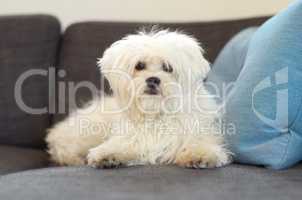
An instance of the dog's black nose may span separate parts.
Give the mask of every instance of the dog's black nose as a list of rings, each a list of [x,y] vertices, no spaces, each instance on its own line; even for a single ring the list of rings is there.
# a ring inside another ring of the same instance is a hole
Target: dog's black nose
[[[161,82],[159,78],[157,77],[149,77],[150,78],[146,79],[146,82],[148,86],[158,86],[160,83]]]

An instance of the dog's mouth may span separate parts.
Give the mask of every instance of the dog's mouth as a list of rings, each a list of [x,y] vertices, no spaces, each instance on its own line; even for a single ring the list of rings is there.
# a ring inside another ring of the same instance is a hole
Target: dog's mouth
[[[144,94],[151,95],[160,95],[161,92],[159,92],[161,91],[155,88],[149,88],[144,90]]]

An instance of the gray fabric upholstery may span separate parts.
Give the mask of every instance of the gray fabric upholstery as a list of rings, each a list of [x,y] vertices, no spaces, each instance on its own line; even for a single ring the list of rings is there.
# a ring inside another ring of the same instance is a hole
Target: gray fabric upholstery
[[[46,70],[55,64],[58,44],[60,37],[60,26],[58,21],[53,17],[42,15],[34,15],[32,16],[18,16],[0,17],[0,107],[0,144],[4,144],[28,146],[42,146],[45,133],[45,128],[49,126],[50,119],[48,114],[39,115],[35,115],[24,112],[18,107],[14,97],[14,89],[16,81],[21,74],[31,69],[41,69]],[[25,104],[31,107],[36,108],[48,107],[48,77],[36,75],[25,80],[22,89],[22,96]]]
[[[127,23],[93,22],[84,22],[72,25],[68,27],[63,37],[62,46],[58,68],[66,71],[66,76],[60,79],[61,82],[67,82],[71,81],[76,84],[77,84],[83,81],[89,81],[98,88],[100,88],[100,74],[96,66],[97,58],[101,57],[104,50],[115,41],[120,39],[127,34],[134,33],[142,26],[151,24],[137,23]],[[225,44],[231,37],[242,29],[251,26],[256,26],[261,24],[269,17],[262,17],[260,18],[214,22],[185,23],[167,24],[160,24],[161,28],[168,27],[172,29],[172,30],[179,29],[193,35],[201,41],[206,50],[208,59],[212,62],[216,56]],[[77,92],[75,101],[79,107],[92,98],[91,91],[86,88],[82,87]],[[58,99],[60,107],[65,106],[67,112],[73,109],[74,107],[70,102],[74,101],[74,99],[64,98],[66,99]],[[65,115],[56,114],[55,117],[55,121],[62,119]],[[108,85],[105,85],[105,88],[108,92]],[[65,94],[67,98],[68,96],[67,90]]]
[[[175,167],[138,167],[108,170],[98,170],[87,168],[54,168],[31,171],[0,177],[0,199],[11,200],[38,200],[42,199],[47,200],[67,200],[65,199],[80,200],[87,199],[92,200],[109,199],[150,200],[159,199],[172,200],[195,199],[215,200],[219,199],[230,200],[252,200],[259,199],[272,200],[301,199],[302,193],[302,180],[301,165],[292,169],[283,171],[276,171],[260,168],[236,165],[232,165],[225,168],[210,170],[199,170],[183,169]]]
[[[44,151],[40,150],[25,148],[16,147],[10,146],[6,146],[0,145],[0,176],[6,174],[25,170],[37,168],[46,167],[48,164],[48,157],[47,155]]]
[[[218,199],[231,200],[250,200],[259,199],[272,200],[301,199],[302,193],[302,166],[297,166],[291,169],[282,171],[275,171],[262,168],[238,165],[231,165],[227,167],[213,170],[199,170],[183,169],[175,167],[137,167],[109,170],[97,170],[85,167],[79,168],[66,167],[31,170],[48,166],[47,154],[41,150],[0,145],[0,199],[7,200],[62,200],[70,199],[75,200],[125,199],[134,200],[163,199],[170,200],[197,199],[214,200]],[[32,115],[22,112],[17,106],[14,100],[14,85],[18,76],[28,69],[46,69],[51,65],[56,64],[56,57],[60,35],[60,28],[59,23],[55,18],[41,15],[35,16],[22,16],[0,17],[0,144],[5,144],[35,147],[43,146],[43,139],[45,135],[45,130],[50,124],[50,115]],[[58,78],[60,82],[72,81],[76,84],[82,81],[91,81],[94,85],[99,86],[100,75],[95,66],[97,57],[100,57],[104,49],[127,33],[132,33],[143,24],[131,23],[113,23],[90,22],[75,24],[68,28],[63,37],[58,68],[66,70],[66,76]],[[180,28],[195,35],[204,45],[208,53],[208,57],[212,62],[219,51],[234,34],[246,27],[260,25],[268,18],[260,18],[222,22],[193,23],[179,24],[164,24],[163,27]],[[30,79],[25,84],[23,96],[25,103],[36,108],[46,106],[56,102],[48,102],[48,78],[36,76]],[[77,103],[85,102],[91,98],[89,92],[82,88],[77,93]],[[60,104],[66,104],[66,111],[68,111],[68,98]],[[56,115],[54,119],[59,120],[64,115]]]

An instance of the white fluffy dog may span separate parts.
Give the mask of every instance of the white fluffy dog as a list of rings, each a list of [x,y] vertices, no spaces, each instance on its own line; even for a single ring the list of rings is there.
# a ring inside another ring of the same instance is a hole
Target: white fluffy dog
[[[113,96],[102,96],[98,99],[93,101],[87,106],[74,112],[66,119],[50,129],[46,140],[48,144],[48,151],[53,161],[62,165],[88,165],[94,167],[108,168],[122,166],[154,164],[163,165],[175,165],[192,168],[220,167],[230,162],[231,154],[225,147],[224,139],[216,122],[217,114],[214,101],[207,94],[202,81],[207,75],[210,68],[209,64],[203,56],[203,50],[195,38],[179,32],[171,32],[167,30],[143,32],[134,35],[130,35],[114,43],[105,51],[103,56],[98,63],[102,72],[109,82],[113,92]]]

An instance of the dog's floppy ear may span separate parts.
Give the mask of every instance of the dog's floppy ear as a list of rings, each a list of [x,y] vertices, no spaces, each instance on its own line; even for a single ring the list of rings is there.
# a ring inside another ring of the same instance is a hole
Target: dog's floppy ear
[[[111,93],[113,89],[113,93],[114,92],[116,85],[115,81],[115,76],[114,71],[117,70],[117,62],[119,54],[117,53],[115,48],[111,46],[105,50],[102,57],[98,59],[97,64],[101,73],[105,80],[107,80],[107,83],[109,83],[111,89]]]
[[[113,95],[113,91],[111,87],[107,78],[101,73],[100,72],[101,76],[100,75],[101,86],[100,84],[102,91],[103,91],[108,95],[112,96]],[[96,68],[102,69],[101,68],[101,67],[99,63],[99,61],[97,61],[97,63]]]
[[[205,52],[200,43],[194,37],[187,35],[180,35],[183,37],[183,41],[185,41],[181,44],[182,46],[182,51],[184,52],[185,56],[184,60],[188,60],[188,63],[190,63],[190,67],[192,75],[194,80],[198,79],[202,79],[203,80],[207,77],[208,73],[210,70],[210,65],[208,61],[204,58],[204,54]]]
[[[204,80],[206,79],[209,72],[211,68],[210,67],[210,63],[205,59],[204,55],[205,51],[204,50],[198,42],[194,39],[195,44],[194,44],[189,48],[187,49],[185,48],[182,50],[187,51],[185,52],[191,56],[188,56],[192,63],[191,67],[192,73],[195,77],[195,79],[199,79]]]
[[[107,49],[104,53],[102,58],[99,58],[97,61],[97,66],[99,69],[101,73],[101,79],[103,85],[102,86],[107,94],[113,94],[114,81],[115,80],[110,77],[110,69],[111,71],[114,67],[113,68],[115,57],[114,59],[113,55],[108,55],[112,53],[107,51],[109,50]]]
[[[133,85],[131,84],[130,84],[132,79],[129,73],[130,66],[129,62],[131,61],[127,60],[132,58],[129,56],[129,52],[123,45],[120,41],[118,41],[114,43],[107,49],[105,51],[102,58],[99,59],[97,63],[100,69],[101,73],[106,79],[108,82],[110,86],[111,92],[113,94],[117,97],[124,98],[125,93],[126,89],[127,91],[132,89]]]
[[[172,57],[171,59],[175,61],[181,65],[178,70],[180,75],[183,74],[183,75],[188,74],[188,72],[192,75],[193,81],[197,79],[206,79],[207,75],[210,70],[210,66],[208,61],[204,57],[204,50],[201,46],[199,42],[193,37],[180,31],[168,32],[170,31],[162,31],[162,34],[159,33],[159,36],[162,40],[165,43],[173,49],[173,53],[171,53]]]

